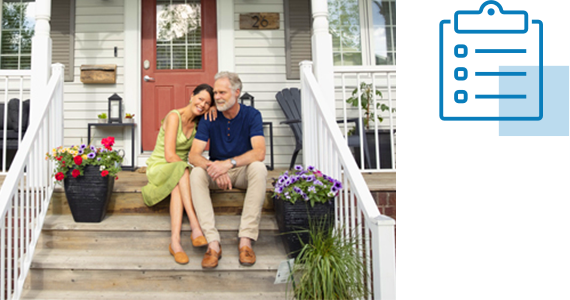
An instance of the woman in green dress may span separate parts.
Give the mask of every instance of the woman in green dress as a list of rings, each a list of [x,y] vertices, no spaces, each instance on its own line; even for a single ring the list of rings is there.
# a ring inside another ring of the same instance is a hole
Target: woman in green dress
[[[184,209],[187,214],[190,222],[192,243],[194,247],[208,246],[206,240],[202,232],[195,213],[192,202],[189,178],[191,167],[188,163],[188,154],[192,144],[200,117],[206,113],[212,118],[217,118],[217,112],[213,103],[213,88],[206,84],[201,84],[194,89],[189,103],[186,107],[170,111],[163,120],[152,155],[147,161],[147,172],[148,184],[141,189],[144,201],[147,206],[155,205],[170,195],[171,239],[169,250],[177,263],[184,264],[188,263],[188,257],[182,248],[180,241],[180,235]]]

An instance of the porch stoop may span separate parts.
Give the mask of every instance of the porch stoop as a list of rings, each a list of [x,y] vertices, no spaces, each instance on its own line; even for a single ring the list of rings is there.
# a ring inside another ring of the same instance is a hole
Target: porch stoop
[[[260,235],[254,247],[257,257],[257,263],[250,267],[240,266],[238,259],[238,241],[237,236],[244,191],[213,192],[212,196],[216,215],[216,225],[220,231],[223,256],[217,268],[209,270],[201,269],[201,261],[206,248],[193,248],[190,239],[190,227],[185,216],[182,229],[182,244],[191,261],[186,265],[178,265],[168,251],[170,236],[169,199],[152,208],[144,206],[140,189],[146,182],[146,175],[135,172],[120,172],[106,217],[101,223],[74,223],[62,189],[57,189],[52,199],[21,299],[233,299],[285,299],[287,286],[273,284],[279,263],[287,258],[275,221],[272,202],[268,191],[260,226]]]

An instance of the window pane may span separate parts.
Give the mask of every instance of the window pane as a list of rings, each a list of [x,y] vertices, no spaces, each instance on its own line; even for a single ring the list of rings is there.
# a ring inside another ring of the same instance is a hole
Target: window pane
[[[10,31],[4,30],[2,32],[1,45],[0,50],[2,54],[18,54],[19,48],[19,42],[20,38],[19,33],[18,31],[8,30]]]
[[[6,0],[2,2],[2,26],[0,45],[0,54],[12,54],[9,56],[2,56],[2,61],[0,64],[0,68],[5,69],[30,69],[31,39],[34,33],[35,19],[35,3],[29,0],[19,1],[21,0]],[[25,57],[18,58],[22,53]]]
[[[394,60],[389,56],[389,52],[395,51],[395,29],[396,31],[395,24],[395,11],[392,11],[392,8],[395,8],[395,2],[381,1],[372,1],[373,17],[373,51],[375,58],[376,65],[394,65]]]
[[[332,36],[333,42],[333,56],[335,65],[362,65],[362,52],[360,34],[360,17],[358,0],[328,0],[329,18],[329,30]],[[348,51],[352,53],[343,54]]]
[[[20,59],[20,69],[24,70],[28,70],[31,69],[31,56],[21,56]]]
[[[201,5],[199,0],[157,0],[157,26],[156,30],[157,46],[157,69],[192,69],[201,68]],[[200,48],[198,52],[196,48]],[[170,46],[165,48],[166,45]]]
[[[18,69],[18,57],[16,56],[4,56],[0,57],[0,69]]]

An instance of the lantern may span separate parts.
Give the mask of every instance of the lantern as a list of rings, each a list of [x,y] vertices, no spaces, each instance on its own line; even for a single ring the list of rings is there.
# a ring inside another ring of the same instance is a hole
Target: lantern
[[[118,123],[122,123],[122,98],[115,93],[110,97],[108,99],[108,122],[111,123],[117,122]]]

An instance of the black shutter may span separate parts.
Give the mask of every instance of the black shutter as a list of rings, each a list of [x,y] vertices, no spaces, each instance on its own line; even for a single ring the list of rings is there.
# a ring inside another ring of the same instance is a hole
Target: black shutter
[[[75,0],[52,0],[51,15],[51,19],[50,24],[51,28],[52,50],[52,63],[61,63],[65,65],[65,70],[64,81],[74,81],[74,46],[75,24]]]

